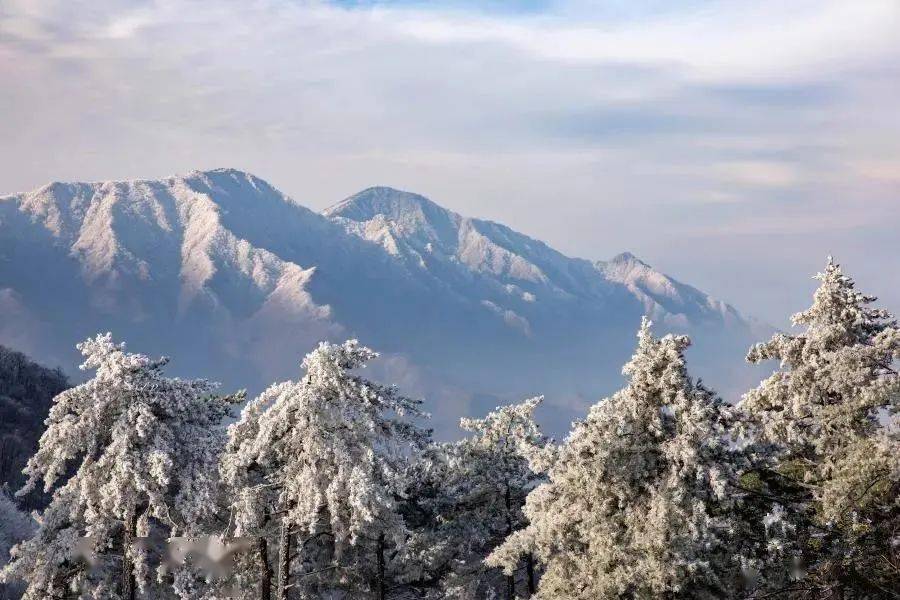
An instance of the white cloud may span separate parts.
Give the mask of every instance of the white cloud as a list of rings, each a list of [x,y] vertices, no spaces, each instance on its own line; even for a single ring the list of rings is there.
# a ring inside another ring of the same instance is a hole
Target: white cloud
[[[109,38],[116,39],[126,39],[131,38],[138,34],[141,30],[154,24],[155,22],[155,16],[152,11],[140,10],[135,11],[113,18],[106,27],[106,34]]]
[[[719,2],[706,9],[621,24],[586,23],[559,23],[556,19],[531,18],[524,22],[507,22],[494,17],[435,17],[431,12],[409,16],[390,10],[374,13],[382,22],[395,26],[410,36],[433,42],[461,42],[494,41],[517,46],[543,59],[594,62],[614,62],[664,64],[685,68],[690,75],[705,80],[769,80],[773,77],[808,78],[812,69],[852,66],[894,52],[900,47],[896,32],[900,22],[900,5],[891,0],[847,2],[841,0],[788,2],[768,0],[759,2]]]
[[[725,163],[716,166],[716,170],[721,174],[723,180],[739,184],[746,184],[754,186],[781,188],[789,187],[800,181],[800,176],[795,167],[781,163],[769,161],[738,161]]]
[[[871,260],[889,262],[889,237],[870,237],[865,231],[896,218],[896,157],[900,155],[900,118],[892,100],[900,95],[899,5],[894,0],[761,2],[703,1],[682,9],[665,2],[645,14],[633,7],[620,19],[610,3],[570,2],[526,14],[414,8],[339,9],[326,4],[277,0],[205,3],[182,0],[98,0],[89,4],[42,0],[8,0],[0,6],[0,115],[0,193],[29,189],[50,180],[156,177],[197,168],[232,166],[253,171],[311,207],[323,207],[370,184],[389,184],[422,192],[458,211],[502,221],[572,253],[601,259],[629,247],[658,267],[681,266],[670,243],[695,232],[725,232],[680,275],[690,281],[716,271],[717,254],[729,252],[729,231],[783,231],[787,226],[822,235],[855,223],[859,245],[872,245]],[[709,291],[734,301],[733,283],[722,279]],[[810,236],[803,251],[827,252]],[[773,275],[773,289],[786,283]]]

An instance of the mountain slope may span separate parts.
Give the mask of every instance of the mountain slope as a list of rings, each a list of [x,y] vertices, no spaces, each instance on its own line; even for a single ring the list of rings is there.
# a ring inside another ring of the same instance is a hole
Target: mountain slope
[[[33,362],[25,355],[0,345],[0,488],[7,487],[14,492],[24,484],[25,478],[22,471],[29,457],[36,451],[43,422],[47,417],[54,397],[69,387],[66,377],[57,370],[51,370]],[[43,500],[41,492],[33,492],[20,501],[27,508],[37,508]],[[0,503],[2,503],[4,491],[0,489]],[[2,557],[2,544],[0,544],[0,557]]]
[[[138,351],[171,355],[175,372],[221,380],[229,387],[246,386],[255,392],[274,379],[293,376],[303,354],[319,339],[354,336],[386,353],[374,375],[395,379],[411,393],[427,396],[439,430],[449,431],[458,416],[528,394],[547,393],[546,421],[559,428],[620,381],[619,370],[631,351],[640,315],[651,314],[661,327],[695,334],[698,366],[707,379],[725,389],[737,389],[750,379],[737,366],[753,336],[753,325],[731,307],[662,274],[627,253],[605,263],[567,257],[544,244],[496,223],[459,216],[418,195],[387,188],[369,188],[317,215],[254,176],[222,168],[154,181],[52,184],[31,192],[0,198],[0,305],[16,318],[0,321],[0,343],[10,341],[43,361],[60,364],[72,373],[75,342],[99,330],[111,330]]]
[[[606,262],[569,258],[540,242],[493,222],[463,217],[441,207],[421,196],[384,187],[365,190],[324,211],[324,215],[343,225],[347,231],[379,245],[413,270],[459,282],[471,281],[476,278],[499,295],[497,299],[521,306],[533,305],[542,296],[548,301],[581,299],[599,301],[621,292],[623,287],[642,305],[646,314],[680,326],[707,324],[739,324],[746,321],[734,308],[656,271],[627,251]]]

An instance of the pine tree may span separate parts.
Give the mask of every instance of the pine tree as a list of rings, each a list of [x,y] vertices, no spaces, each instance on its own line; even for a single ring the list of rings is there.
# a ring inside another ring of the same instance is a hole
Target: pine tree
[[[549,464],[548,481],[529,494],[524,511],[530,524],[512,536],[488,558],[488,564],[512,569],[525,553],[532,552],[545,568],[537,593],[537,598],[716,598],[733,594],[739,585],[740,553],[728,512],[735,499],[731,485],[737,478],[734,456],[725,439],[726,414],[720,398],[688,377],[683,353],[690,340],[682,336],[652,337],[647,319],[640,329],[638,349],[623,371],[630,378],[627,387],[593,407],[585,421],[579,422]]]
[[[244,597],[255,597],[261,600],[272,600],[275,580],[273,565],[277,544],[273,546],[270,542],[277,534],[278,512],[277,465],[264,466],[254,461],[251,447],[260,433],[260,420],[275,398],[280,397],[283,391],[295,386],[294,382],[286,382],[272,386],[245,406],[238,421],[229,426],[226,447],[220,461],[220,473],[223,486],[231,500],[227,504],[230,513],[224,533],[225,538],[240,537],[252,540],[253,550],[237,557],[236,571],[228,582]]]
[[[240,421],[229,429],[230,440],[222,464],[223,477],[235,489],[234,530],[238,535],[266,537],[276,528],[279,534],[277,597],[282,600],[289,586],[304,597],[321,597],[344,589],[357,597],[385,598],[389,575],[388,550],[404,542],[406,528],[397,508],[411,451],[424,445],[430,436],[410,422],[409,417],[421,416],[419,402],[400,395],[395,388],[375,383],[350,373],[378,355],[353,340],[340,345],[323,343],[305,358],[303,380],[272,385],[247,407]]]
[[[36,451],[39,436],[43,430],[43,422],[49,411],[54,397],[70,386],[66,376],[58,369],[51,370],[32,361],[22,353],[0,346],[0,485],[8,485],[10,489],[19,489],[25,481],[22,471],[29,457]],[[28,497],[20,498],[19,502],[23,509],[35,509],[44,507],[48,499],[35,492]]]
[[[7,494],[7,490],[0,487],[0,565],[6,565],[10,558],[10,550],[17,544],[33,535],[35,527],[35,521],[21,510]],[[20,598],[22,591],[18,582],[8,584],[0,583],[0,598]]]
[[[426,515],[409,542],[410,554],[406,559],[414,564],[422,564],[422,580],[435,582],[430,589],[432,596],[442,598],[477,599],[495,596],[501,598],[527,597],[534,591],[537,575],[531,555],[522,556],[515,574],[505,575],[495,568],[486,567],[483,561],[505,538],[526,524],[522,509],[526,495],[544,478],[530,469],[524,454],[545,451],[550,442],[541,434],[532,414],[542,398],[533,398],[522,403],[498,408],[482,419],[461,419],[461,427],[472,435],[457,442],[435,445],[420,464],[412,496],[419,514]]]
[[[26,599],[70,598],[134,598],[138,589],[153,585],[154,578],[146,549],[134,544],[135,537],[148,535],[155,527],[172,536],[197,534],[196,525],[204,523],[216,513],[216,463],[224,441],[224,432],[216,428],[240,397],[214,397],[214,385],[206,381],[164,378],[162,371],[167,359],[153,360],[141,354],[128,353],[107,334],[89,339],[77,346],[86,359],[81,368],[96,370],[93,378],[56,396],[37,452],[24,469],[29,480],[19,494],[27,493],[42,481],[45,492],[54,491],[34,536],[12,549],[12,561],[2,572],[3,579],[27,581]],[[61,478],[74,469],[74,474],[62,483]]]
[[[799,335],[780,334],[750,349],[747,359],[754,363],[772,359],[780,360],[780,369],[745,396],[740,406],[748,414],[749,432],[776,452],[769,465],[766,493],[782,495],[778,517],[787,534],[779,544],[781,552],[798,564],[794,582],[785,585],[798,597],[888,597],[900,588],[900,552],[895,535],[900,526],[900,440],[897,427],[886,427],[887,420],[896,419],[900,400],[900,383],[895,362],[900,358],[900,329],[887,311],[868,306],[877,299],[855,290],[855,282],[829,257],[810,309],[792,317],[793,325],[805,328]]]

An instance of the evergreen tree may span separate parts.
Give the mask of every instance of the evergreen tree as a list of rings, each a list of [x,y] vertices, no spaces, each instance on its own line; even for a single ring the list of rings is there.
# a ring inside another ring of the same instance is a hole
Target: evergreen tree
[[[624,389],[593,407],[585,421],[579,422],[549,464],[548,481],[529,494],[524,511],[530,524],[510,537],[486,562],[511,570],[525,553],[532,552],[545,567],[536,597],[544,599],[653,598],[716,598],[736,594],[740,584],[740,543],[731,536],[736,529],[728,512],[736,500],[729,485],[736,480],[736,463],[725,437],[726,416],[721,400],[701,385],[693,383],[687,374],[683,352],[690,342],[685,336],[653,338],[648,320],[643,320],[636,352],[624,370],[630,381]]]
[[[128,353],[107,334],[89,339],[77,346],[86,359],[81,368],[96,370],[93,378],[56,396],[37,452],[24,469],[29,480],[19,494],[27,493],[42,481],[45,492],[54,491],[49,505],[42,515],[35,535],[12,550],[12,562],[2,570],[2,579],[27,581],[24,599],[91,598],[135,598],[139,587],[146,589],[165,574],[151,572],[147,548],[132,542],[159,527],[170,536],[192,535],[215,514],[216,466],[225,433],[216,428],[239,397],[212,396],[214,385],[204,380],[169,379],[161,373],[167,359],[153,360],[141,354]],[[60,478],[74,466],[74,475],[60,485]]]
[[[522,509],[526,495],[544,478],[530,469],[524,454],[544,450],[549,444],[534,421],[533,413],[542,398],[532,398],[520,404],[497,408],[482,419],[461,419],[461,427],[472,434],[459,442],[436,445],[420,465],[412,497],[420,514],[425,514],[408,545],[410,549],[409,563],[423,563],[424,580],[431,583],[430,592],[433,597],[466,599],[527,597],[533,592],[537,581],[533,558],[529,553],[522,556],[514,574],[505,575],[496,568],[487,567],[483,561],[503,540],[526,524]]]
[[[776,547],[796,567],[792,582],[779,584],[797,597],[873,598],[897,596],[900,589],[900,549],[896,538],[900,525],[900,446],[896,421],[900,398],[900,381],[896,367],[900,354],[900,329],[887,311],[868,306],[876,300],[856,290],[853,280],[829,257],[811,307],[791,320],[804,331],[797,335],[780,334],[750,349],[747,359],[752,362],[779,359],[781,368],[745,396],[740,406],[748,415],[749,433],[775,450],[763,475],[766,479],[764,493],[780,497],[776,518],[783,534]]]
[[[353,340],[340,345],[323,343],[302,362],[306,372],[301,381],[275,384],[248,405],[240,421],[229,429],[230,441],[222,465],[223,477],[235,488],[234,530],[237,535],[267,537],[273,525],[278,527],[277,596],[282,600],[291,588],[301,597],[316,598],[349,594],[353,597],[385,598],[390,584],[391,555],[407,536],[404,522],[398,511],[398,498],[406,486],[405,478],[411,451],[423,447],[430,435],[410,422],[409,417],[421,416],[419,402],[400,395],[395,388],[375,383],[350,373],[378,355]]]
[[[0,346],[0,486],[8,485],[13,491],[26,483],[22,471],[29,457],[37,450],[39,437],[43,429],[43,423],[47,416],[55,396],[71,386],[64,374],[58,369],[51,370],[32,361],[22,353]],[[38,493],[34,493],[26,497],[20,497],[19,502],[24,509],[43,508],[49,499]]]
[[[0,565],[6,565],[10,558],[10,551],[15,545],[28,538],[33,534],[36,524],[33,519],[23,512],[7,494],[5,489],[0,489]],[[6,584],[0,582],[0,599],[20,598],[23,590],[19,582]]]

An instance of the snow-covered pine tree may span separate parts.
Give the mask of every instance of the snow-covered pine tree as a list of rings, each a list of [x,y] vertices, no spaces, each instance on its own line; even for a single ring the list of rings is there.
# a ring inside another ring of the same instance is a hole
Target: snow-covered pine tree
[[[157,582],[145,551],[131,541],[158,526],[168,535],[192,535],[216,512],[216,467],[225,432],[217,427],[241,396],[213,396],[214,385],[204,380],[167,379],[161,371],[167,359],[152,360],[143,355],[128,353],[107,334],[86,340],[77,347],[86,358],[81,368],[96,370],[93,378],[56,396],[37,452],[26,465],[27,484],[19,493],[25,493],[42,481],[44,489],[54,493],[34,536],[13,548],[11,562],[2,570],[2,579],[26,581],[25,600],[42,600],[62,598],[134,598],[138,587],[146,588]],[[60,479],[74,468],[74,474],[60,485]]]
[[[18,508],[12,498],[7,495],[7,490],[0,487],[0,565],[6,565],[10,557],[10,551],[15,545],[28,538],[33,534],[36,525],[33,519]],[[23,590],[19,581],[14,583],[0,583],[0,599],[19,598]]]
[[[387,552],[404,540],[406,527],[397,509],[398,498],[406,486],[404,479],[411,451],[428,443],[429,433],[415,426],[409,417],[420,417],[419,402],[400,395],[394,387],[378,384],[351,373],[378,355],[354,340],[338,345],[323,342],[302,363],[306,372],[300,381],[275,384],[248,405],[240,421],[229,429],[230,440],[220,468],[225,480],[234,487],[233,532],[238,535],[264,538],[278,527],[277,597],[283,600],[289,588],[304,599],[346,595],[385,599],[391,566]]]
[[[719,397],[689,379],[683,354],[690,341],[684,336],[654,337],[645,318],[639,333],[637,351],[623,370],[630,380],[626,388],[594,406],[559,448],[548,472],[549,481],[528,494],[525,511],[529,525],[506,540],[486,561],[491,565],[513,568],[524,554],[532,552],[545,568],[536,597],[544,599],[661,598],[720,598],[736,592],[741,562],[737,554],[728,512],[734,499],[729,484],[735,480],[732,452],[724,438],[725,414]]]
[[[263,393],[246,404],[238,421],[229,426],[226,447],[220,461],[220,475],[223,486],[230,499],[228,503],[229,516],[224,534],[226,538],[239,537],[252,539],[253,551],[237,557],[236,570],[228,583],[243,597],[271,600],[275,581],[273,567],[278,546],[271,543],[278,537],[279,511],[278,465],[265,465],[257,462],[254,446],[260,433],[260,419],[276,400],[298,384],[290,381],[271,386]]]
[[[532,398],[522,403],[498,408],[482,419],[461,419],[461,427],[472,435],[457,442],[433,446],[418,467],[418,474],[411,500],[417,504],[413,510],[424,517],[411,538],[409,563],[421,565],[420,582],[412,582],[424,588],[421,581],[430,582],[429,597],[466,599],[527,597],[533,593],[538,580],[531,554],[522,556],[514,574],[505,575],[496,568],[486,567],[483,561],[505,538],[525,525],[522,509],[525,497],[543,478],[530,469],[524,454],[544,451],[550,442],[541,434],[532,414],[542,398]]]
[[[786,527],[788,535],[776,543],[800,562],[796,581],[787,586],[796,597],[894,597],[900,589],[900,549],[896,538],[900,525],[900,442],[896,420],[900,401],[900,378],[896,369],[900,353],[900,330],[888,311],[869,307],[876,299],[856,290],[854,281],[829,257],[810,308],[792,317],[793,324],[805,329],[797,335],[777,334],[769,341],[752,347],[747,359],[755,363],[772,359],[780,360],[780,369],[743,397],[740,407],[749,414],[750,433],[762,444],[774,444],[775,452],[764,493],[784,495],[777,513],[779,527]]]

